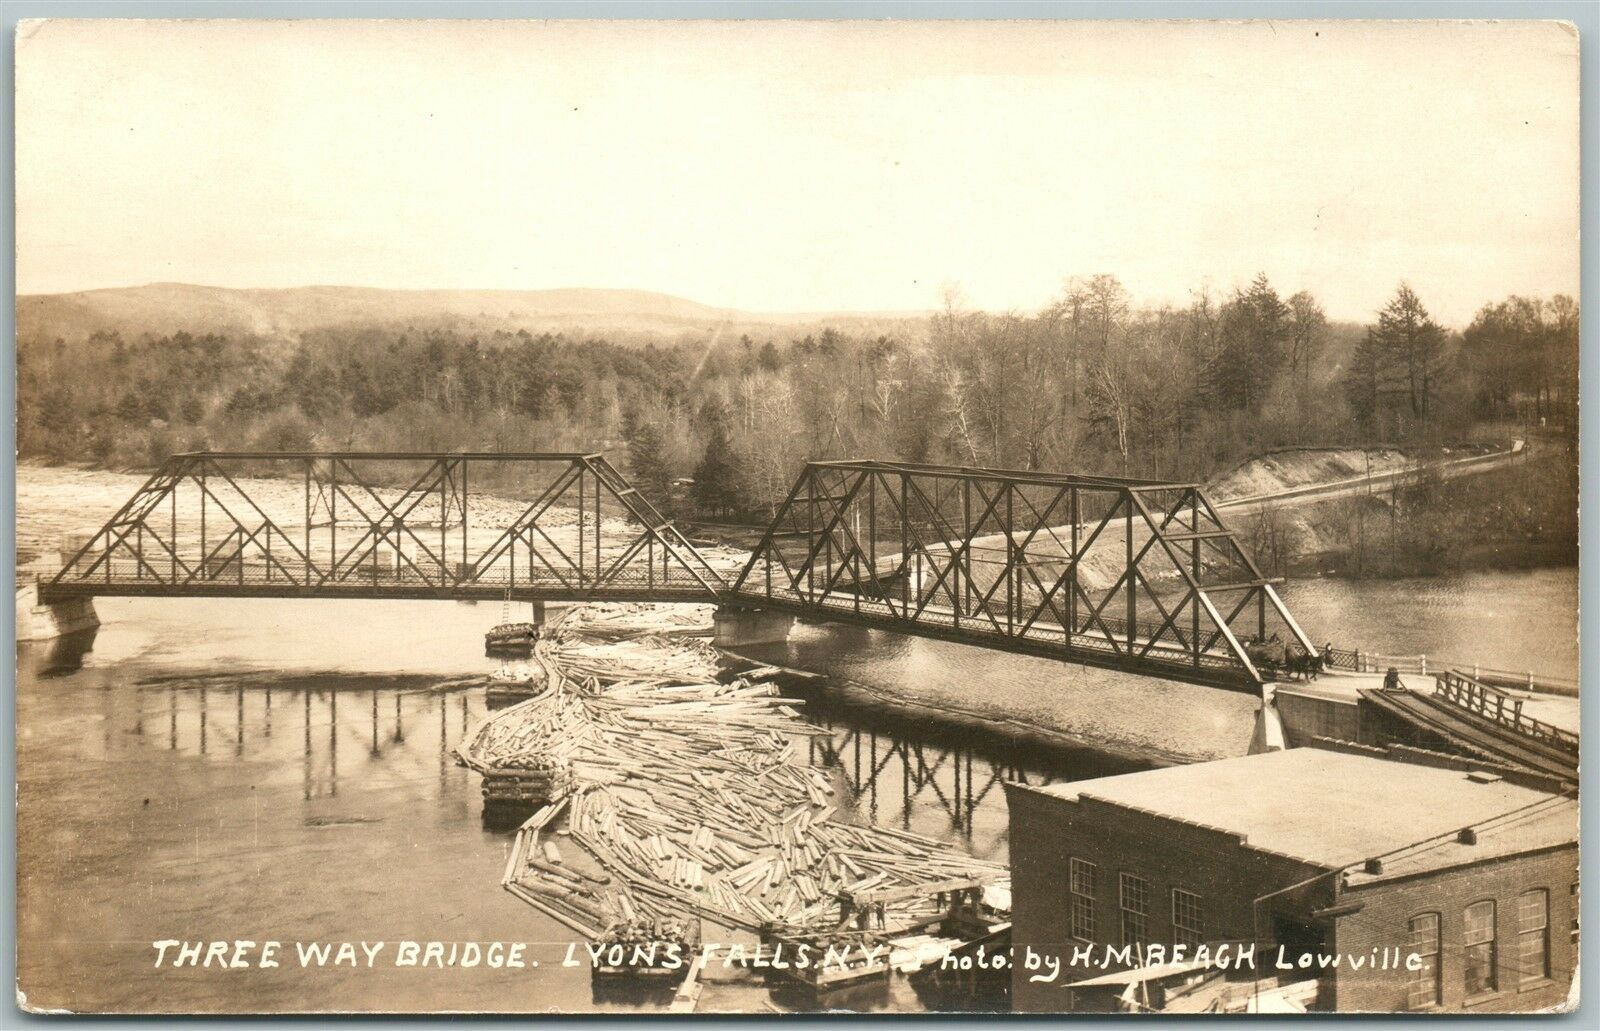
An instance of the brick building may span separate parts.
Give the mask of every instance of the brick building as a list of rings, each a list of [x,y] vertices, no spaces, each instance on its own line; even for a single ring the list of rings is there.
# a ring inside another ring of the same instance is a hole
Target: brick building
[[[1006,784],[1011,828],[1015,1010],[1052,1012],[1069,1008],[1066,985],[1122,966],[1122,946],[1186,946],[1255,943],[1254,963],[1227,975],[1234,978],[1319,979],[1314,1008],[1345,1011],[1454,1010],[1500,1012],[1553,1006],[1565,1000],[1576,961],[1577,800],[1495,775],[1320,748],[1302,748],[1045,787]],[[1026,966],[1028,950],[1061,960],[1059,976],[1033,980],[1049,970]],[[1304,956],[1309,967],[1278,970],[1279,949],[1291,965]],[[1339,957],[1339,967],[1321,967],[1318,957]]]

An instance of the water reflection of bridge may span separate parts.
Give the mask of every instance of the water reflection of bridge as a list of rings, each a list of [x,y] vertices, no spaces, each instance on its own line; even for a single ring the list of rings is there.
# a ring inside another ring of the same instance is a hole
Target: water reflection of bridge
[[[111,736],[123,730],[145,745],[205,760],[281,762],[286,767],[298,761],[305,800],[339,797],[342,781],[423,783],[431,773],[442,796],[467,790],[473,782],[453,760],[453,747],[483,712],[482,698],[467,690],[439,691],[413,686],[319,686],[290,677],[265,680],[245,674],[235,677],[160,678],[134,684],[131,713],[124,714],[121,725],[113,712],[104,721],[107,751],[116,746]]]
[[[156,749],[207,762],[274,763],[281,771],[297,770],[305,801],[339,799],[341,792],[432,787],[423,797],[450,799],[467,811],[476,809],[476,782],[454,761],[453,748],[485,712],[483,692],[468,689],[434,690],[431,678],[410,676],[304,675],[242,671],[235,673],[168,673],[137,680],[126,690],[108,678],[97,692],[101,711],[99,746],[108,757],[122,748]],[[836,770],[858,818],[959,842],[980,858],[1004,858],[1007,846],[1007,817],[1001,784],[1007,780],[1043,785],[1122,769],[1112,760],[1031,749],[1026,752],[999,735],[904,720],[882,709],[830,700],[820,693],[806,706],[810,717],[828,730],[828,736],[808,737],[811,763]],[[93,634],[62,642],[29,660],[41,678],[77,672]]]
[[[829,737],[810,739],[812,764],[838,766],[852,798],[881,824],[891,819],[884,806],[900,805],[891,818],[904,829],[912,829],[914,810],[920,806],[935,808],[945,817],[945,831],[963,841],[975,857],[1003,859],[1009,838],[1001,783],[1006,780],[1037,785],[1056,783],[1058,776],[1016,765],[1010,761],[976,753],[974,749],[885,734],[859,726],[840,726],[829,723]],[[988,808],[998,817],[979,830],[977,815]]]
[[[244,762],[275,761],[299,765],[303,799],[335,798],[353,778],[366,783],[433,775],[443,794],[472,786],[453,758],[453,747],[484,712],[480,692],[461,690],[441,692],[419,687],[315,686],[285,678],[271,682],[246,675],[237,677],[167,678],[135,684],[123,728],[144,744],[200,759]],[[920,831],[961,838],[981,857],[1003,855],[1006,841],[1002,781],[1008,779],[1037,784],[1056,783],[1060,775],[970,748],[830,720],[828,737],[809,738],[813,765],[836,766],[850,796],[871,820],[911,828],[919,812],[939,812],[939,824],[919,822]],[[105,720],[108,749],[119,728],[115,717]]]

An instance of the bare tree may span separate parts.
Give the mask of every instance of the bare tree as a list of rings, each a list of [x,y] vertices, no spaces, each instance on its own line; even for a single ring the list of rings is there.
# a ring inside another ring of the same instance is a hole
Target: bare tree
[[[1046,309],[1044,315],[1067,339],[1068,395],[1071,408],[1076,411],[1078,400],[1078,389],[1081,348],[1081,341],[1090,294],[1080,277],[1074,276],[1066,279],[1063,295]]]
[[[1087,310],[1096,340],[1102,352],[1109,348],[1112,335],[1127,317],[1130,305],[1129,295],[1116,276],[1102,273],[1091,276],[1085,286],[1088,295]]]
[[[1309,386],[1309,373],[1312,362],[1321,348],[1325,339],[1327,327],[1327,319],[1323,308],[1309,292],[1301,290],[1287,300],[1290,311],[1290,355],[1291,375],[1297,377],[1303,391]]]

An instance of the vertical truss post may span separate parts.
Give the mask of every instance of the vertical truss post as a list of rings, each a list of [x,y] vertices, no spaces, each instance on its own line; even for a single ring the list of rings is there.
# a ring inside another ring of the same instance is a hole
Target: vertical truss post
[[[1190,512],[1190,531],[1196,535],[1191,538],[1191,628],[1192,632],[1191,647],[1194,665],[1197,670],[1200,666],[1203,647],[1200,637],[1200,615],[1199,586],[1201,575],[1201,541],[1198,535],[1199,530],[1198,509],[1198,491],[1192,487],[1189,492]]]
[[[960,614],[970,614],[971,603],[972,557],[972,544],[974,536],[971,508],[971,478],[963,477],[961,483],[963,522],[963,533],[955,571],[960,580],[958,595],[960,600],[957,606],[958,620]],[[965,568],[961,568],[964,560]]]
[[[820,474],[810,480],[808,515],[808,558],[805,565],[807,576],[807,593],[813,597],[817,594],[816,585],[816,562],[820,559],[825,562],[828,528],[818,523],[818,514],[819,492],[825,492],[829,487]]]
[[[304,462],[304,519],[303,542],[304,564],[302,583],[309,588],[311,582],[311,535],[312,513],[311,483],[313,459],[307,458]]]
[[[827,516],[821,505],[826,502],[832,504],[829,492],[837,488],[825,477],[819,476],[817,484],[817,506],[812,513],[815,520],[820,516],[820,523],[815,523],[813,531],[821,548],[810,564],[813,594],[826,594],[831,579],[833,535],[837,521]],[[822,589],[818,591],[815,577],[818,559],[822,564],[821,579]]]
[[[1126,604],[1126,630],[1129,655],[1134,651],[1137,627],[1137,601],[1136,590],[1137,570],[1133,546],[1133,527],[1134,505],[1131,489],[1124,488],[1124,502],[1126,506],[1125,531],[1127,591]]]
[[[868,589],[868,583],[862,579],[860,537],[860,504],[857,500],[850,503],[851,526],[845,529],[852,546],[849,552],[842,558],[842,571],[848,571],[852,561],[855,566],[854,586],[852,592],[853,605],[855,612],[860,613],[863,596]],[[858,496],[863,483],[868,488],[870,505],[871,476],[864,474],[857,474],[855,487],[852,492]],[[868,573],[875,579],[875,571],[869,570]]]
[[[179,479],[174,477],[171,489],[169,493],[170,513],[170,581],[175,585],[178,581],[178,562],[177,551],[178,545],[177,522],[177,498]]]
[[[868,522],[867,561],[874,599],[884,597],[876,554],[877,533],[876,504],[877,481],[873,473],[867,472],[868,508]]]
[[[920,559],[915,565],[915,572],[911,557],[909,537],[909,528],[910,516],[908,490],[909,477],[902,475],[900,479],[900,543],[903,574],[902,579],[902,611],[909,611],[912,579],[916,575],[918,599],[920,603],[921,578],[920,573]]]
[[[1019,558],[1016,547],[1014,513],[1014,500],[1016,488],[1015,483],[1007,483],[1003,488],[1006,492],[1005,536],[1006,554],[1004,569],[1007,591],[1006,600],[1007,632],[1008,636],[1015,636],[1015,618],[1020,585],[1018,581],[1019,567]]]
[[[1070,554],[1066,574],[1069,580],[1067,587],[1067,610],[1068,624],[1066,630],[1066,641],[1070,650],[1072,643],[1072,639],[1077,632],[1078,567],[1080,543],[1080,504],[1079,489],[1072,485],[1069,489],[1070,495],[1070,517],[1071,529]]]

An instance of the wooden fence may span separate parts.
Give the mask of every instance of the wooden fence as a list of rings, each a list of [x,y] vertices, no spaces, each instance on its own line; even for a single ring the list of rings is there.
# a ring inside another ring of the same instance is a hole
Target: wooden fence
[[[1577,752],[1579,735],[1522,714],[1524,700],[1482,683],[1454,669],[1436,674],[1435,695],[1470,712],[1520,733]]]

